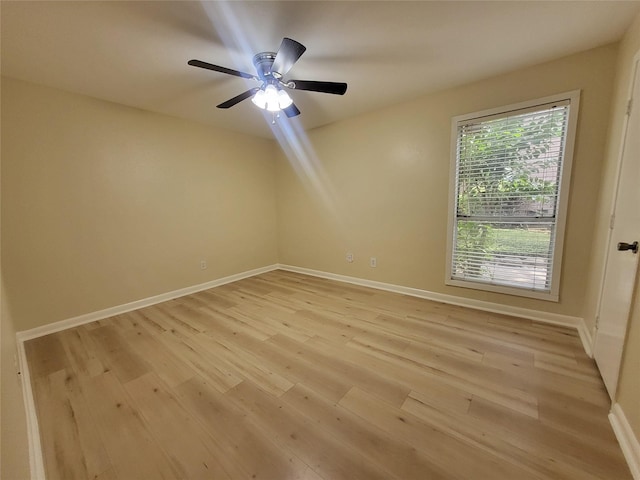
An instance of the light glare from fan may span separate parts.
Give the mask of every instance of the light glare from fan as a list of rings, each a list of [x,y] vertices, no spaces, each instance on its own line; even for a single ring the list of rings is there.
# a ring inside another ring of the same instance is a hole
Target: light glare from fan
[[[284,90],[278,90],[274,85],[270,84],[263,88],[262,88],[256,92],[252,99],[253,103],[260,108],[272,112],[278,112],[292,105],[293,101]]]
[[[298,118],[290,118],[288,122],[270,123],[271,130],[288,160],[305,187],[316,196],[327,211],[329,216],[339,222],[339,229],[344,239],[344,244],[351,244],[355,241],[350,238],[346,226],[349,219],[343,217],[341,210],[337,208],[337,195],[321,161]],[[245,2],[201,2],[215,31],[220,32],[220,37],[228,48],[242,51],[248,57],[256,52],[259,44],[256,38],[247,37],[255,30],[244,28],[241,20],[248,17],[244,9],[248,8]],[[266,110],[266,100],[264,106],[259,108]],[[268,121],[268,114],[263,117]],[[240,68],[244,65],[235,65]]]

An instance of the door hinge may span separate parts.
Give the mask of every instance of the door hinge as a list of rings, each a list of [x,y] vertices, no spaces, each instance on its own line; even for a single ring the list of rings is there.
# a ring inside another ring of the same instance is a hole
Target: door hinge
[[[615,214],[612,214],[610,217],[610,221],[609,228],[612,230],[614,228],[615,222]]]
[[[595,321],[595,330],[597,331],[599,328],[599,323],[600,317],[598,316],[596,316]]]
[[[629,116],[630,116],[632,109],[633,102],[633,98],[632,98],[628,100],[626,111],[626,115]]]

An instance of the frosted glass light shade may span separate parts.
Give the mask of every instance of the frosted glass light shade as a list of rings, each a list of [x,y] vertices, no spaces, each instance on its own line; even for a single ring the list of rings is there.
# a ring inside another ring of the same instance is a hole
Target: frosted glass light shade
[[[292,99],[289,96],[284,90],[280,90],[278,93],[278,102],[280,109],[284,109],[292,105],[293,103]]]
[[[263,89],[258,90],[252,99],[252,102],[261,109],[265,109],[272,112],[277,112],[290,106],[294,102],[284,90],[278,90],[274,85],[270,84]]]
[[[252,101],[255,105],[262,109],[266,109],[266,95],[264,90],[261,89],[253,96]]]

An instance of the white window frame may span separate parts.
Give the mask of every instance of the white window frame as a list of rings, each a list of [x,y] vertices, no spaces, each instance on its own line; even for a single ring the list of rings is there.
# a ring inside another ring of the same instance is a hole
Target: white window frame
[[[451,150],[447,247],[445,284],[448,285],[558,302],[560,285],[564,240],[571,174],[578,118],[580,95],[580,89],[569,92],[487,110],[457,116],[452,118],[451,137]],[[457,188],[456,179],[458,128],[461,123],[467,123],[471,120],[480,120],[485,117],[496,116],[507,116],[519,110],[541,107],[546,104],[563,101],[569,101],[569,109],[564,152],[559,185],[553,251],[552,277],[549,291],[536,290],[520,287],[510,286],[456,279],[452,277],[452,270],[456,220]]]

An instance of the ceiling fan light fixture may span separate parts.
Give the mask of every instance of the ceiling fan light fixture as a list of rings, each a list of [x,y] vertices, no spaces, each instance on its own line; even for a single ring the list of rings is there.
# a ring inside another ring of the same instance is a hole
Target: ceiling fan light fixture
[[[252,98],[252,102],[259,108],[272,112],[278,112],[288,107],[294,103],[286,92],[278,89],[275,85],[270,84],[265,87],[258,90]]]

